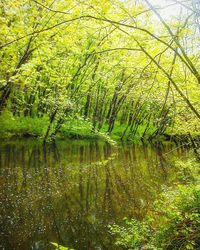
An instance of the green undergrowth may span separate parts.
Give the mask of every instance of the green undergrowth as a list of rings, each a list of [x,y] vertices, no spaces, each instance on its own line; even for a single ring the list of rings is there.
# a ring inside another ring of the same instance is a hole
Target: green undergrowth
[[[43,138],[47,129],[49,121],[48,117],[43,116],[39,118],[37,117],[33,117],[13,116],[11,112],[5,111],[0,117],[0,138],[21,137],[36,137]],[[112,143],[115,141],[119,141],[124,130],[125,126],[117,124],[116,125],[113,131],[109,136],[107,133],[108,128],[106,124],[100,131],[94,130],[90,121],[79,118],[75,119],[67,119],[61,128],[57,136],[58,139],[62,139],[66,138],[71,139],[103,139]],[[140,130],[130,141],[139,141],[141,136]],[[124,138],[126,141],[127,137]]]
[[[41,118],[35,117],[33,118],[29,117],[13,116],[11,112],[5,111],[0,117],[0,138],[23,137],[27,137],[44,138],[49,122],[48,117],[39,117]],[[68,119],[65,121],[56,137],[58,139],[102,139],[107,141],[111,143],[114,143],[110,136],[106,135],[106,133],[96,131],[92,129],[92,123],[86,120],[80,118],[78,119]]]
[[[151,209],[143,220],[141,221],[134,219],[129,219],[125,218],[122,226],[114,224],[109,226],[111,234],[113,234],[115,238],[116,246],[123,249],[136,250],[184,250],[191,249],[195,250],[200,249],[200,184],[199,179],[200,163],[193,161],[189,161],[186,163],[179,161],[177,164],[177,169],[180,176],[180,183],[175,185],[171,188],[167,187],[162,187],[163,190],[154,203]]]
[[[133,143],[141,143],[141,138],[143,142],[148,142],[148,140],[155,130],[155,126],[151,125],[146,132],[144,138],[145,125],[140,125],[135,133],[131,133],[129,129],[128,129],[122,139],[122,136],[126,128],[126,126],[117,122],[116,123],[112,133],[108,134],[108,126],[109,125],[105,124],[100,131],[94,129],[91,122],[80,117],[67,119],[61,127],[60,131],[57,133],[56,138],[59,139],[102,139],[114,144],[118,141],[122,141],[121,140]],[[47,116],[39,117],[36,116],[34,117],[14,116],[10,111],[4,111],[0,116],[0,138],[23,137],[27,137],[44,138],[46,132],[49,124],[49,119]],[[161,136],[155,138],[156,141],[166,141],[166,137],[161,135]],[[177,138],[181,137],[181,135],[178,137]]]
[[[55,250],[75,250],[61,245],[57,243],[51,242],[51,243],[55,248]]]
[[[136,143],[140,141],[143,136],[146,126],[147,125],[140,125],[137,130],[136,133],[132,133],[128,128],[122,139],[122,136],[126,128],[127,125],[119,124],[121,123],[117,122],[116,121],[115,126],[110,136],[112,139],[117,141],[123,139],[124,141],[128,141]],[[155,128],[152,124],[152,126],[150,126],[145,135],[144,141],[145,139],[146,141],[148,137],[149,138],[155,130]],[[106,125],[102,128],[102,132],[106,133],[108,129],[108,125]]]
[[[23,136],[38,137],[43,137],[47,128],[48,124],[48,118],[46,117],[39,118],[35,117],[33,118],[29,117],[25,117],[13,116],[12,113],[8,112],[4,112],[0,117],[0,137],[3,138],[7,138],[15,136],[19,136],[19,137]]]
[[[83,119],[68,119],[63,125],[60,130],[60,133],[57,135],[61,138],[65,137],[63,138],[80,139],[90,139],[99,138],[99,135],[93,132],[92,130],[92,126],[91,122],[88,121]]]

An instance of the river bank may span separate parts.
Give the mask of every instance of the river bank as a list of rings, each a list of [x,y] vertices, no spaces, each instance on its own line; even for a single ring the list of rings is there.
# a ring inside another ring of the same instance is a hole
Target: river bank
[[[65,122],[57,134],[55,139],[61,140],[72,139],[99,140],[103,140],[107,141],[111,143],[119,143],[122,141],[130,143],[146,143],[158,141],[163,142],[173,142],[179,144],[191,145],[191,135],[197,145],[200,141],[200,135],[197,134],[197,132],[191,131],[192,135],[186,134],[181,134],[171,133],[170,135],[170,130],[158,136],[152,136],[156,128],[150,128],[146,133],[145,137],[142,137],[143,133],[144,133],[143,129],[139,129],[133,136],[128,135],[122,138],[122,136],[124,129],[124,125],[117,124],[111,134],[107,134],[107,127],[106,125],[99,131],[93,128],[91,122],[80,118],[81,119],[70,119]],[[45,137],[45,134],[47,130],[49,121],[47,117],[36,118],[12,116],[10,113],[0,116],[0,138],[6,140],[6,139],[29,138],[33,138],[41,140]]]

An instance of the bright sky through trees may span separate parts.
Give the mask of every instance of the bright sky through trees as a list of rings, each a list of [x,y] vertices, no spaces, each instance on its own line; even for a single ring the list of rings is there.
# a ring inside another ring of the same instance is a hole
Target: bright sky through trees
[[[166,18],[168,18],[172,16],[177,16],[177,18],[179,14],[181,10],[181,9],[180,5],[174,4],[176,2],[172,0],[150,0],[151,4],[153,4],[155,6],[163,7],[163,9],[161,11],[162,15]]]

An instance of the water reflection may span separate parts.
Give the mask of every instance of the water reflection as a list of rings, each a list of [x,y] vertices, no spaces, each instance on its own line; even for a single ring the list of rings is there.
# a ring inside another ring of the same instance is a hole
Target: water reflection
[[[22,141],[14,141],[1,143],[0,169],[0,232],[0,248],[8,250],[18,249],[22,250],[35,249],[51,249],[49,242],[56,242],[77,249],[117,249],[113,245],[111,236],[108,232],[107,225],[114,222],[120,222],[126,216],[142,218],[150,207],[156,195],[160,191],[163,184],[170,185],[177,179],[173,168],[176,157],[188,158],[188,151],[184,149],[174,150],[174,145],[163,146],[159,145],[153,146],[144,146],[122,145],[114,147],[105,142],[89,141],[91,142],[80,141],[60,142],[55,146],[44,147],[39,143],[29,140]]]

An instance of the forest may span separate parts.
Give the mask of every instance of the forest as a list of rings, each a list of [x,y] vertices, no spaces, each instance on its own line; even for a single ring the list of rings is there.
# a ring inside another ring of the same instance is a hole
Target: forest
[[[0,47],[1,59],[1,101],[0,105],[1,117],[1,132],[3,137],[16,134],[42,137],[46,140],[51,140],[57,136],[91,136],[100,132],[122,139],[132,140],[158,137],[162,135],[181,135],[191,133],[198,136],[200,113],[200,99],[199,86],[200,82],[199,63],[199,27],[198,3],[183,4],[187,9],[168,22],[163,19],[158,10],[152,6],[150,2],[121,1],[114,3],[107,1],[87,1],[87,3],[74,1],[40,2],[39,1],[2,1],[1,6],[1,43]]]
[[[2,201],[0,211],[0,232],[0,247],[5,250],[20,249],[72,249],[77,250],[108,249],[169,250],[200,249],[200,186],[199,182],[200,140],[200,0],[21,0],[0,0],[0,153],[0,197]],[[32,217],[37,218],[38,222],[32,221]],[[119,208],[117,201],[123,202]],[[28,220],[33,227],[28,227]],[[43,228],[42,232],[38,233],[39,228]],[[12,213],[8,211],[11,206]]]

